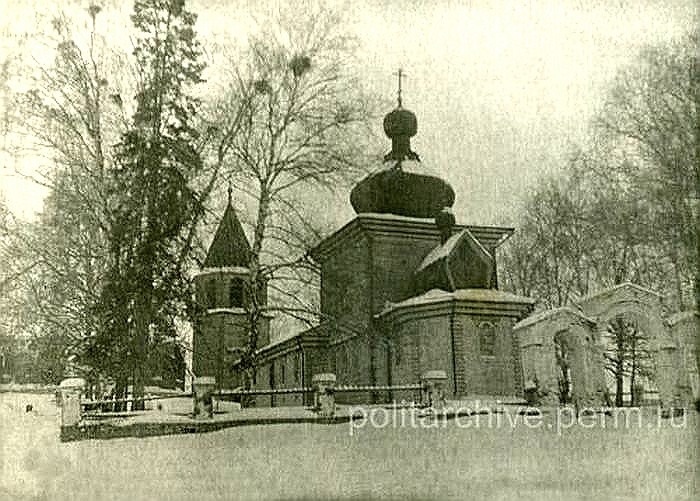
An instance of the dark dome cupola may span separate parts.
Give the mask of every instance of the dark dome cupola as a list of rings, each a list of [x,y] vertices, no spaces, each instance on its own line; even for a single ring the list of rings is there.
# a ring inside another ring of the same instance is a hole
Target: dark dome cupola
[[[351,192],[350,201],[356,213],[389,213],[402,216],[422,218],[433,218],[446,207],[450,207],[454,204],[455,194],[451,186],[445,181],[437,177],[404,170],[403,162],[413,164],[420,161],[419,155],[410,149],[410,138],[417,134],[417,119],[414,113],[402,107],[401,94],[401,82],[402,72],[399,70],[399,83],[398,106],[384,117],[383,126],[385,133],[392,141],[392,150],[384,156],[384,161],[390,165],[366,177],[355,186]]]
[[[384,130],[386,134],[392,141],[392,150],[384,158],[385,161],[392,160],[401,161],[406,159],[419,161],[418,155],[410,149],[410,138],[416,135],[417,131],[417,120],[414,113],[399,106],[385,116],[383,124]]]

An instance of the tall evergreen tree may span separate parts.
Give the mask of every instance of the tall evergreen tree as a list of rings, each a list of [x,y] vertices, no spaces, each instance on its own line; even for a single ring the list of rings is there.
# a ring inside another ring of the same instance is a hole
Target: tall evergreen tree
[[[113,207],[109,236],[109,270],[99,307],[103,324],[91,347],[92,357],[107,356],[117,374],[117,394],[124,395],[128,378],[133,377],[134,397],[142,396],[150,353],[161,341],[176,336],[174,320],[185,313],[191,302],[190,285],[184,274],[184,267],[191,245],[188,230],[202,213],[200,198],[190,183],[202,169],[202,162],[195,146],[198,136],[193,124],[198,103],[188,92],[201,81],[201,49],[195,37],[194,27],[196,16],[185,9],[184,0],[136,0],[131,19],[139,34],[134,54],[140,74],[133,124],[117,145],[116,166],[112,173],[111,200]]]

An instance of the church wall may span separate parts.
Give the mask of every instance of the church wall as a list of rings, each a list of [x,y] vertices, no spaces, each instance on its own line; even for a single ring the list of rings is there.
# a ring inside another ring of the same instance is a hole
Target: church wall
[[[331,345],[332,360],[334,372],[336,376],[338,385],[372,385],[370,374],[371,364],[370,357],[371,347],[368,335],[359,335],[339,343]],[[370,401],[370,396],[368,392],[343,392],[336,395],[336,401],[345,404],[366,403]]]
[[[218,313],[208,314],[202,319],[200,335],[194,337],[194,347],[193,368],[196,376],[213,376],[217,378],[217,383],[225,387],[230,387],[230,375],[223,370],[227,362],[234,362],[234,356],[228,354],[227,349],[242,345],[245,341],[243,337],[244,331],[241,327],[245,319],[241,316],[225,313]]]
[[[412,322],[406,322],[397,330],[392,338],[393,344],[391,373],[392,371],[392,384],[410,384],[418,382],[420,378],[420,365],[419,361],[420,347],[420,339],[416,323]],[[418,396],[414,391],[395,391],[392,395],[393,399],[398,402],[404,400],[408,402],[417,400]]]
[[[323,373],[333,372],[334,368],[331,358],[332,353],[329,347],[317,346],[305,348],[305,369],[307,372],[308,381],[310,382],[313,375]]]
[[[447,375],[447,381],[446,386],[448,398],[454,395],[455,381],[454,377],[451,326],[450,315],[442,315],[416,320],[418,339],[417,345],[418,351],[417,377],[405,383],[417,383],[421,374],[431,370],[443,370]]]
[[[450,320],[449,315],[442,315],[412,319],[395,326],[391,337],[393,346],[391,370],[392,374],[392,384],[414,384],[419,382],[422,373],[432,370],[444,370],[448,377],[447,385],[448,397],[453,395],[455,386],[452,359],[452,345],[450,331]],[[398,401],[404,400],[409,401],[416,400],[418,396],[416,391],[395,391],[392,395],[393,400]]]
[[[208,309],[215,308],[225,308],[243,306],[240,304],[231,304],[230,291],[234,281],[239,280],[248,275],[225,271],[216,271],[209,273],[203,273],[195,277],[195,290],[198,301],[201,306]],[[267,305],[267,282],[262,282],[258,289],[258,303],[262,305]]]
[[[275,360],[275,368],[277,372],[276,376],[277,384],[276,388],[298,388],[302,386],[302,376],[301,367],[302,363],[301,356],[301,350],[295,350],[284,355]],[[303,405],[303,398],[302,394],[289,394],[287,395],[279,395],[275,396],[275,405],[280,406],[298,406]]]
[[[322,263],[321,292],[321,310],[323,314],[328,316],[331,321],[335,320],[340,325],[345,325],[354,330],[362,330],[368,327],[370,319],[370,296],[369,245],[368,238],[360,236],[353,241],[348,242]]]
[[[193,337],[193,371],[195,376],[215,376],[219,372],[219,368],[221,364],[222,346],[222,339],[215,335],[217,325],[220,320],[213,317],[204,317],[199,326],[199,330]]]
[[[333,372],[332,362],[329,359],[330,349],[326,346],[314,346],[310,347],[305,347],[303,351],[304,356],[303,361],[304,379],[306,386],[311,386],[312,379],[314,375],[324,373]],[[313,394],[306,394],[305,399],[305,405],[313,405]]]
[[[193,339],[193,369],[196,376],[214,376],[222,388],[234,388],[241,384],[240,377],[236,372],[231,370],[234,362],[240,357],[240,353],[231,351],[235,348],[245,346],[247,342],[247,317],[244,312],[236,313],[227,311],[206,314],[201,322],[200,331]],[[269,344],[269,318],[264,318],[260,320],[258,346]]]
[[[269,378],[269,373],[272,362],[256,365],[255,377],[252,385],[254,389],[266,389],[270,388],[268,380]],[[272,400],[271,396],[265,395],[257,395],[253,397],[254,406],[259,407],[270,407],[272,404]]]
[[[229,389],[241,386],[242,382],[241,375],[236,371],[232,370],[233,364],[240,356],[240,352],[233,352],[232,349],[244,347],[247,343],[248,319],[246,313],[241,304],[231,304],[231,288],[234,280],[241,280],[241,274],[228,271],[215,271],[198,274],[195,279],[195,289],[198,302],[208,312],[204,314],[193,340],[193,372],[199,376],[212,376],[216,378],[218,387]],[[270,317],[264,316],[259,322],[257,346],[269,345],[270,335]],[[266,304],[266,285],[259,292],[259,298],[262,304]]]
[[[390,363],[391,351],[385,339],[377,338],[373,346],[374,374],[373,384],[380,385],[389,385],[393,380],[393,375],[390,376]],[[392,395],[390,391],[382,391],[375,394],[375,402],[380,403],[388,403],[392,401]]]
[[[519,348],[512,328],[514,324],[514,318],[489,315],[477,315],[443,312],[439,314],[404,319],[387,327],[387,335],[391,338],[392,353],[391,370],[392,384],[409,384],[418,382],[422,373],[431,370],[444,370],[447,376],[447,398],[457,398],[470,395],[493,395],[516,396],[522,395],[523,379]],[[412,400],[416,397],[412,391],[399,391],[392,395],[394,400]]]
[[[515,339],[512,332],[513,320],[505,317],[460,315],[461,339],[456,363],[462,362],[464,369],[463,376],[464,380],[458,380],[458,390],[460,394],[505,395],[519,395],[522,391],[522,386],[519,356],[517,354],[519,347],[514,343]],[[460,331],[456,331],[455,336],[460,335]]]
[[[392,235],[372,235],[372,272],[373,278],[372,313],[375,314],[381,311],[387,301],[397,302],[408,298],[414,295],[415,291],[414,272],[420,265],[425,256],[439,243],[439,239],[413,238],[409,235],[396,234]]]
[[[256,366],[256,374],[253,386],[256,389],[268,389],[299,388],[304,385],[304,372],[305,358],[301,349],[296,347]],[[257,395],[254,399],[256,407],[300,406],[304,404],[304,396],[300,393],[280,395]]]

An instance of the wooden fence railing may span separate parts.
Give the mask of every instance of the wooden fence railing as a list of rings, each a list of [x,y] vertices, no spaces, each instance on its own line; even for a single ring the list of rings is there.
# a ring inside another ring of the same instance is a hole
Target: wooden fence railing
[[[444,400],[444,384],[447,378],[443,371],[429,371],[423,375],[420,383],[412,384],[382,385],[336,385],[335,375],[331,373],[318,374],[313,377],[311,387],[256,389],[216,390],[214,377],[196,378],[193,385],[193,392],[162,395],[148,395],[136,398],[111,399],[80,401],[85,382],[79,378],[72,378],[64,381],[59,387],[60,398],[56,402],[61,406],[62,426],[76,426],[85,414],[112,405],[181,398],[193,398],[194,417],[211,418],[213,414],[213,401],[219,397],[229,397],[253,395],[277,395],[314,393],[314,408],[321,416],[333,416],[335,409],[335,393],[351,392],[406,391],[420,390],[422,403],[426,405],[433,405],[437,402]]]

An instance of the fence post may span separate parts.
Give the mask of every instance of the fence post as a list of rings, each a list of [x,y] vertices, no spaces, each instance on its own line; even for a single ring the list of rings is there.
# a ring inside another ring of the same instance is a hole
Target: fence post
[[[86,383],[83,378],[72,377],[64,380],[60,383],[59,388],[61,412],[61,428],[78,425],[81,419],[81,395]]]
[[[440,409],[444,408],[446,404],[445,389],[447,378],[445,371],[440,370],[426,371],[421,377],[422,391],[421,395],[423,399],[421,403],[425,406]]]
[[[213,394],[216,384],[215,378],[210,376],[201,376],[199,377],[195,377],[193,383],[193,414],[195,418],[213,418]]]
[[[323,373],[321,374],[317,374],[312,377],[312,385],[314,389],[314,408],[321,417],[333,417],[335,409],[335,398],[334,393],[336,381],[336,376],[332,373]]]

